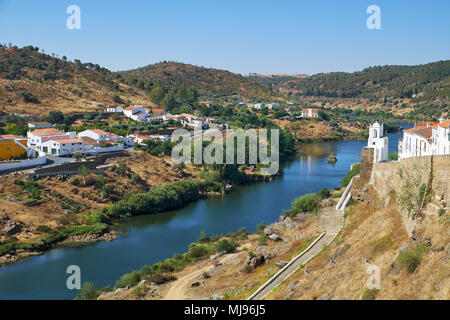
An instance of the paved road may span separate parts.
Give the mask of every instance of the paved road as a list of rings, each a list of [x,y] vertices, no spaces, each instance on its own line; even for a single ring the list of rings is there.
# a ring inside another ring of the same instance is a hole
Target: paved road
[[[297,256],[297,260],[287,268],[279,275],[266,287],[250,300],[262,300],[269,293],[287,279],[303,265],[304,265],[318,254],[323,248],[331,243],[342,228],[343,226],[343,212],[337,210],[333,207],[330,207],[323,210],[319,219],[319,223],[325,230],[324,235],[308,250],[301,255]]]

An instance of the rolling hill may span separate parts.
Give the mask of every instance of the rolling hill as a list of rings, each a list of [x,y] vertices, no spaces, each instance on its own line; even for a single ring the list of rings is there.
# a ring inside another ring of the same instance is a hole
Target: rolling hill
[[[200,95],[218,98],[217,97],[237,95],[243,98],[266,98],[277,96],[270,88],[259,84],[246,77],[228,71],[191,65],[177,62],[161,62],[132,70],[119,72],[121,76],[126,79],[132,79],[149,80],[155,82],[159,82],[164,86],[170,88],[178,87],[181,85],[188,87],[194,87]]]
[[[0,111],[6,113],[13,112],[24,114],[41,115],[53,110],[60,110],[66,113],[71,112],[97,111],[105,109],[98,104],[110,105],[129,101],[147,105],[151,104],[146,91],[119,81],[118,77],[113,73],[97,64],[87,63],[82,63],[78,59],[73,62],[67,61],[66,57],[59,58],[38,52],[39,48],[30,46],[19,48],[14,46],[10,48],[0,46]]]
[[[343,98],[366,98],[373,101],[388,98],[410,99],[415,98],[419,101],[433,101],[448,102],[450,98],[450,59],[416,66],[376,66],[367,68],[361,71],[351,73],[339,72],[323,73],[301,78],[285,75],[268,77],[250,75],[249,78],[264,84],[276,91],[295,98],[308,97]]]

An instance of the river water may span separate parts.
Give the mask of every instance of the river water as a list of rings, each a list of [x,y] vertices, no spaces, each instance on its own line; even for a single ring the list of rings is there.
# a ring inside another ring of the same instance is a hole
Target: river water
[[[346,141],[342,142],[326,142],[303,145],[295,160],[281,167],[282,175],[272,182],[267,182],[235,187],[233,191],[225,196],[203,199],[178,210],[154,215],[142,216],[130,218],[119,227],[123,234],[117,241],[96,243],[83,247],[63,247],[54,249],[42,255],[8,266],[0,268],[0,299],[72,299],[76,294],[76,290],[67,289],[66,282],[68,275],[65,271],[69,265],[78,265],[81,269],[82,282],[91,281],[98,287],[113,286],[116,280],[125,273],[173,256],[173,254],[186,252],[189,244],[197,240],[202,229],[208,234],[223,234],[236,231],[241,227],[246,227],[248,231],[255,232],[256,224],[262,221],[268,224],[273,223],[282,213],[282,209],[288,209],[293,199],[305,193],[316,192],[325,187],[332,189],[337,186],[342,178],[349,170],[351,164],[359,162],[361,151],[367,142],[363,141]],[[396,152],[399,134],[389,134],[389,153]],[[328,163],[327,156],[333,152],[339,160],[334,164]]]

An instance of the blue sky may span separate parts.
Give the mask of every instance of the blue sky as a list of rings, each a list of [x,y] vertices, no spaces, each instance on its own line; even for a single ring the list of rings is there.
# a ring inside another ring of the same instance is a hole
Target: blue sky
[[[312,74],[321,72],[361,70],[367,66],[393,64],[420,64],[450,58],[450,1],[360,0],[281,0],[277,1],[255,0],[181,0],[147,1],[61,0],[54,1],[40,0],[0,0],[0,42],[22,46],[31,44],[52,53],[99,64],[113,70],[124,70],[166,60],[178,61],[208,67],[224,69],[243,74],[253,72],[266,74],[277,73],[301,73]],[[67,13],[66,8],[73,3],[81,8],[81,30],[70,30],[66,28]],[[367,7],[374,4],[381,8],[381,30],[370,30],[366,27]]]

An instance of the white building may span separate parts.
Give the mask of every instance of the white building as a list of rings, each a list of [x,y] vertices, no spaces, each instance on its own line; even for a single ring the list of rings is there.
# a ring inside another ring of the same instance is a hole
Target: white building
[[[84,153],[85,149],[83,140],[76,138],[71,138],[67,139],[58,137],[56,138],[52,138],[46,141],[42,145],[42,152],[50,154],[57,156],[62,156],[71,155],[77,153]]]
[[[257,103],[255,104],[250,104],[246,105],[250,108],[253,108],[259,110],[263,108],[265,106],[261,103]]]
[[[64,133],[64,131],[53,128],[47,128],[43,129],[39,129],[32,131],[27,131],[27,146],[37,151],[42,151],[42,144],[51,139],[57,138],[60,139],[69,139],[77,137],[75,132]]]
[[[118,113],[123,112],[124,109],[122,107],[118,106],[116,107],[108,107],[106,108],[106,112],[111,113]]]
[[[422,156],[437,155],[443,155],[450,154],[450,127],[450,121],[442,118],[437,122],[426,122],[416,123],[414,127],[403,131],[403,137],[399,141],[398,149],[399,159]]]
[[[376,122],[370,126],[369,131],[368,147],[374,149],[374,162],[382,162],[388,160],[388,137],[384,136],[384,129],[383,124]]]
[[[268,103],[270,104],[266,104],[266,106],[268,109],[272,109],[279,108],[280,105],[277,103]]]
[[[149,115],[145,110],[146,109],[142,106],[136,105],[125,108],[123,111],[124,115],[136,121],[146,121],[146,120]]]
[[[146,140],[151,140],[155,141],[157,139],[150,135],[146,135],[138,133],[134,133],[127,136],[127,138],[132,140],[133,142],[137,144],[141,144]]]
[[[120,136],[113,133],[104,131],[99,129],[89,129],[78,133],[78,137],[88,137],[100,143],[101,142],[109,141],[113,142],[118,143],[123,141],[123,137]]]
[[[301,117],[318,117],[318,108],[302,108],[301,115]]]
[[[445,155],[450,154],[450,120],[448,120],[441,118],[438,124],[432,128],[432,155]]]
[[[32,122],[28,123],[28,128],[33,128],[37,129],[50,128],[52,127],[52,124],[48,122],[42,121],[40,122]]]

